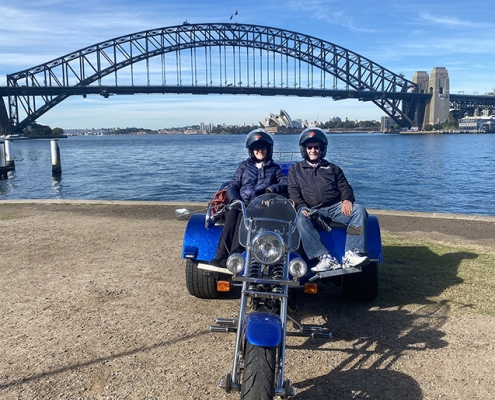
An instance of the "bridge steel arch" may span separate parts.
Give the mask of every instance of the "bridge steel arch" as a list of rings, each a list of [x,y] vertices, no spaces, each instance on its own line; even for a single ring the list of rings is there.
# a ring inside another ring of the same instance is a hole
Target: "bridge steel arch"
[[[100,94],[105,97],[114,94],[148,93],[241,94],[332,97],[336,100],[350,98],[373,102],[401,126],[413,126],[423,117],[418,115],[418,109],[425,106],[431,95],[418,93],[416,84],[363,56],[330,42],[300,33],[271,27],[242,24],[221,23],[185,24],[149,30],[115,38],[87,47],[35,67],[7,75],[7,84],[9,120],[12,131],[20,131],[56,105],[72,95]],[[20,120],[19,109],[24,111],[26,118]]]

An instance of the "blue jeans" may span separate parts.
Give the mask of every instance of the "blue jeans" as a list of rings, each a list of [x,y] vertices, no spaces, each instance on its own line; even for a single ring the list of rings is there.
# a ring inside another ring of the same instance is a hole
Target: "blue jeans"
[[[341,208],[343,203],[339,202],[334,205],[316,210],[317,213],[334,221],[357,227],[363,226],[361,234],[357,235],[346,234],[346,238],[345,251],[350,250],[356,250],[360,253],[367,254],[367,245],[366,241],[367,235],[367,219],[368,215],[366,210],[363,206],[354,203],[352,211],[350,216],[343,215]],[[318,231],[313,220],[301,215],[297,225],[300,235],[303,248],[309,260],[329,253],[328,249],[323,244]]]

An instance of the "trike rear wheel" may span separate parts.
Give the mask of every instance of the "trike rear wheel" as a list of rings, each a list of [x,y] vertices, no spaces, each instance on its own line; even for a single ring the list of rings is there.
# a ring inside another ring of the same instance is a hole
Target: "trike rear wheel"
[[[186,284],[188,292],[195,297],[206,299],[218,298],[217,281],[215,274],[211,272],[199,269],[197,263],[188,259],[186,262]]]
[[[357,301],[374,301],[378,294],[379,283],[378,282],[378,267],[377,263],[370,263],[367,265],[362,267],[362,272],[358,273],[350,274],[345,275],[342,284],[342,292],[343,296],[346,300]]]

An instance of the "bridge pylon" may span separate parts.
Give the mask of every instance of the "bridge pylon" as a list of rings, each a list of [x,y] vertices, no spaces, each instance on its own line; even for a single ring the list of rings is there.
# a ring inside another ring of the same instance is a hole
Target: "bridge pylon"
[[[450,86],[448,72],[446,68],[442,67],[434,67],[429,76],[426,71],[416,71],[413,77],[413,81],[418,85],[418,89],[420,93],[429,93],[433,96],[426,103],[424,107],[424,115],[422,120],[418,114],[418,121],[422,121],[423,126],[428,125],[432,125],[448,121],[450,105]],[[419,111],[423,107],[418,107]]]
[[[3,99],[0,95],[0,134],[6,134],[11,132],[11,124],[8,116],[6,107]]]

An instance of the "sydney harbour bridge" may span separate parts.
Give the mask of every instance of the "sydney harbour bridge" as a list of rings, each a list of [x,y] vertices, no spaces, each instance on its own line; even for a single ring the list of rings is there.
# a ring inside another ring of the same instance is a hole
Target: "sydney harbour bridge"
[[[148,94],[243,95],[317,97],[339,100],[352,98],[364,102],[372,102],[401,127],[421,127],[437,88],[424,86],[390,70],[359,54],[327,41],[296,32],[270,27],[233,23],[185,24],[155,29],[119,37],[89,46],[32,68],[7,75],[7,86],[0,86],[0,132],[13,133],[20,132],[69,96],[101,95],[106,98],[112,95]],[[495,108],[495,97],[446,93],[440,87],[440,97],[448,102],[445,107],[465,110]]]

